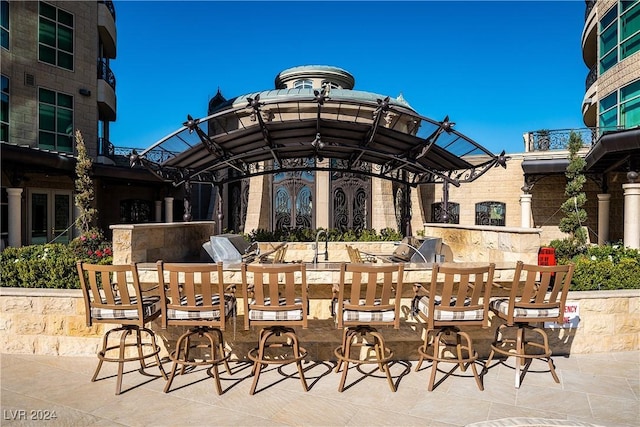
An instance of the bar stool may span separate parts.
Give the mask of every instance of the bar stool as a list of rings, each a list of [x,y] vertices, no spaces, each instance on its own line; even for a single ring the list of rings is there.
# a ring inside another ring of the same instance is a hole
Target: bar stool
[[[305,264],[248,264],[242,263],[241,268],[243,285],[244,319],[245,331],[252,326],[261,326],[258,346],[249,351],[248,358],[254,362],[252,372],[254,377],[250,392],[252,396],[255,392],[262,369],[271,364],[287,365],[295,362],[304,391],[308,389],[301,362],[307,355],[307,351],[300,344],[299,338],[293,326],[300,326],[304,329],[308,328],[308,300]]]
[[[380,371],[385,373],[389,385],[392,391],[396,391],[389,368],[389,362],[393,356],[392,350],[387,347],[383,336],[376,328],[380,326],[392,326],[399,330],[400,320],[400,301],[402,292],[404,264],[352,264],[342,263],[340,270],[340,282],[337,305],[336,319],[338,328],[343,328],[342,344],[333,351],[338,359],[336,373],[343,369],[338,391],[343,392],[350,363],[357,365],[368,364],[377,364]]]

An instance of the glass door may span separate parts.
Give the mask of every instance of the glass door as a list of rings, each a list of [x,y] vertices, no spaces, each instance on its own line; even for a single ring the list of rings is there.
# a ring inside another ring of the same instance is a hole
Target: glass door
[[[71,203],[72,199],[72,195],[71,191],[56,190],[31,190],[29,200],[29,244],[43,244],[51,242],[62,243],[69,243],[71,238],[72,208]]]

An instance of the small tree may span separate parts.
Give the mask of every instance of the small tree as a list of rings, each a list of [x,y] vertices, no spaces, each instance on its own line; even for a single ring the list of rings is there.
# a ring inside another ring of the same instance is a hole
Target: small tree
[[[75,170],[76,174],[75,187],[76,192],[75,199],[75,205],[78,209],[79,213],[76,224],[82,233],[89,233],[92,227],[97,211],[92,205],[94,198],[94,191],[93,182],[90,176],[90,172],[92,167],[92,160],[87,154],[86,147],[81,132],[77,129],[75,135],[76,140],[77,160]]]
[[[583,145],[582,137],[573,131],[571,131],[568,144],[569,154],[569,164],[566,170],[567,183],[565,189],[565,195],[569,198],[562,204],[561,208],[566,216],[560,220],[559,228],[561,231],[569,234],[568,243],[578,252],[584,249],[587,239],[587,235],[585,230],[582,225],[587,221],[587,214],[583,207],[586,202],[586,195],[583,191],[583,187],[586,181],[586,177],[583,173],[586,163],[583,157],[578,154]]]

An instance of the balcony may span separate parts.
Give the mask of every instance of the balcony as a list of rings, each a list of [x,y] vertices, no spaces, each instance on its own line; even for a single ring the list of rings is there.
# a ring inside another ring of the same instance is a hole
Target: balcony
[[[585,17],[585,22],[581,39],[582,47],[583,60],[586,66],[590,68],[597,63],[597,31],[598,25],[597,16],[592,4],[590,9],[587,1],[587,10],[588,12]]]
[[[568,129],[548,130],[540,130],[527,132],[523,135],[525,142],[525,152],[539,152],[555,150],[567,150],[571,132],[574,132],[582,138],[583,143],[583,147],[592,147],[602,135],[605,131],[618,130],[618,127],[610,128],[600,128],[593,127],[589,128]]]
[[[98,30],[102,44],[104,57],[114,59],[116,56],[117,36],[115,22],[115,9],[112,1],[99,0],[98,3]]]
[[[98,80],[97,89],[97,98],[100,120],[109,121],[116,121],[116,96],[115,92],[116,84],[116,79],[114,74],[109,67],[105,60],[99,59],[97,66],[97,76]]]

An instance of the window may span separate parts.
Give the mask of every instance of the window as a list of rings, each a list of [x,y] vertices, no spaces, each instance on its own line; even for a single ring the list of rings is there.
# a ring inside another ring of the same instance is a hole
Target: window
[[[614,7],[604,15],[599,24],[599,73],[602,74],[620,61],[639,51],[640,49],[640,1],[620,1],[616,7]]]
[[[152,204],[150,201],[138,199],[128,199],[120,201],[120,220],[124,223],[144,223],[152,221]]]
[[[476,225],[505,226],[506,208],[505,203],[493,201],[488,201],[486,202],[477,203],[475,208],[476,216]]]
[[[444,204],[440,202],[431,204],[431,218],[432,222],[439,223],[445,222],[451,224],[459,224],[459,215],[460,207],[459,203],[452,202],[448,202],[448,207],[447,211],[448,215],[448,219],[445,221],[443,221],[444,208]]]
[[[58,151],[73,152],[72,136],[73,134],[73,97],[69,95],[41,88],[39,90],[39,147]]]
[[[9,80],[6,76],[2,75],[1,78],[0,91],[1,95],[0,114],[0,141],[5,142],[9,142]]]
[[[337,89],[341,89],[341,87],[336,83],[325,80],[326,81],[322,81],[321,86],[322,88]]]
[[[2,48],[9,49],[9,0],[1,0],[0,19],[0,39]]]
[[[603,130],[615,129],[621,127],[628,129],[640,125],[640,79],[608,95],[599,102],[599,127]]]
[[[313,84],[312,80],[308,79],[300,79],[302,80],[298,80],[294,81],[293,86],[294,89],[309,89],[313,88]]]
[[[639,80],[620,89],[620,124],[625,128],[631,128],[640,125],[640,80]]]
[[[54,65],[73,71],[73,58],[74,48],[73,44],[74,32],[74,15],[46,3],[40,1],[39,6],[39,60]]]

